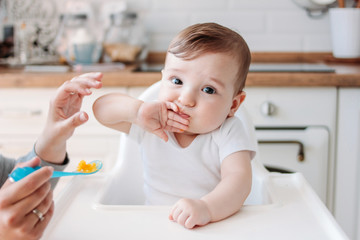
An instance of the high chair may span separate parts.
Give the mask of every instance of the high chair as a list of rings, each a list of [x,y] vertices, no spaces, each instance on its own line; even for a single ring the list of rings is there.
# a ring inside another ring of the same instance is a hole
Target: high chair
[[[301,173],[284,174],[268,172],[259,160],[262,156],[257,155],[252,161],[253,180],[251,193],[240,211],[227,219],[190,230],[184,228],[178,224],[168,220],[168,215],[172,206],[144,206],[142,163],[138,145],[122,134],[120,144],[118,160],[110,174],[89,176],[85,178],[75,177],[66,189],[55,202],[55,213],[52,221],[44,235],[44,239],[171,239],[202,239],[228,239],[278,239],[348,239],[331,214],[307,182]],[[249,135],[256,141],[254,127],[244,108],[240,107],[236,114],[249,128]],[[144,100],[151,100],[156,99],[159,88],[160,82],[156,82],[139,97]]]
[[[126,189],[131,187],[131,190],[125,194],[121,191],[113,193],[105,198],[108,204],[130,204],[128,205],[138,204],[142,205],[145,202],[143,190],[143,176],[140,150],[137,144],[131,140],[127,139],[126,134],[121,134],[118,159],[113,172],[113,180],[111,185],[116,186],[120,189]],[[264,190],[261,186],[263,181],[260,180],[259,177],[266,175],[268,171],[257,161],[258,157],[252,160],[253,176],[253,184],[251,193],[244,204],[260,204],[270,202],[269,197],[265,192],[261,192]],[[249,137],[252,141],[256,141],[254,127],[245,109],[242,105],[236,113],[236,116],[242,120],[248,128]],[[157,97],[160,86],[160,82],[157,82],[148,88],[139,98],[144,101],[155,100]],[[135,181],[129,186],[127,183],[129,178]]]

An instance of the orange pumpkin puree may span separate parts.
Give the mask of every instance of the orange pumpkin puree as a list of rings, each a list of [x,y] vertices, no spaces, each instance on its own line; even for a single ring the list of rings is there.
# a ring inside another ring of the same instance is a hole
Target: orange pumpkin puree
[[[77,167],[77,171],[79,172],[90,173],[96,171],[96,163],[91,163],[87,164],[86,161],[82,160],[81,160],[78,165]]]

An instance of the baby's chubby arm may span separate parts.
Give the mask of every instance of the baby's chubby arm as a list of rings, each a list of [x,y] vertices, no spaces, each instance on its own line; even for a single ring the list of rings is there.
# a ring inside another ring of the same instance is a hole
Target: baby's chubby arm
[[[223,160],[221,167],[221,181],[215,188],[215,189],[200,199],[196,200],[192,199],[181,199],[175,204],[169,216],[169,219],[177,222],[187,228],[192,228],[197,225],[200,226],[205,225],[210,222],[215,222],[230,216],[240,210],[250,192],[252,179],[251,160],[250,153],[247,151],[240,151],[230,155]]]
[[[146,130],[155,134],[166,141],[168,140],[168,136],[166,135],[165,130],[175,132],[182,132],[188,128],[189,121],[183,118],[178,114],[179,110],[177,105],[171,102],[165,102],[155,101],[145,102],[122,93],[111,93],[98,98],[93,105],[93,111],[96,118],[99,122],[106,126],[129,134],[131,124],[136,124]]]

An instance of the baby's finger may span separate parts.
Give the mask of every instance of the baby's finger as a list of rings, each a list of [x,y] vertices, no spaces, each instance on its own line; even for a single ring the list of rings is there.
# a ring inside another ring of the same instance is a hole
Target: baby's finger
[[[175,112],[179,112],[179,108],[178,107],[175,103],[171,102],[165,102],[167,109],[171,110]]]
[[[173,210],[172,214],[172,218],[174,222],[175,220],[177,223],[178,218],[182,212],[182,209],[177,207]]]
[[[181,123],[185,125],[188,125],[189,124],[189,120],[172,111],[168,111],[168,119],[170,119],[177,122]]]
[[[194,228],[196,224],[195,220],[193,216],[189,216],[186,220],[184,224],[185,227],[189,229],[190,229]]]
[[[177,221],[180,225],[185,226],[185,223],[190,216],[190,214],[184,211],[178,216]]]
[[[188,127],[189,126],[185,125],[175,122],[171,121],[173,120],[169,120],[168,119],[167,124],[164,129],[167,131],[172,132],[176,132],[181,133],[188,129]]]

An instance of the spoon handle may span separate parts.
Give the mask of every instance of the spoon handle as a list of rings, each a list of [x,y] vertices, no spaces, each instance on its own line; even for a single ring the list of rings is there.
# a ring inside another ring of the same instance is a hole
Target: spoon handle
[[[68,172],[54,171],[52,176],[50,177],[52,178],[56,178],[66,176],[68,176],[81,175],[86,173],[76,172]]]

